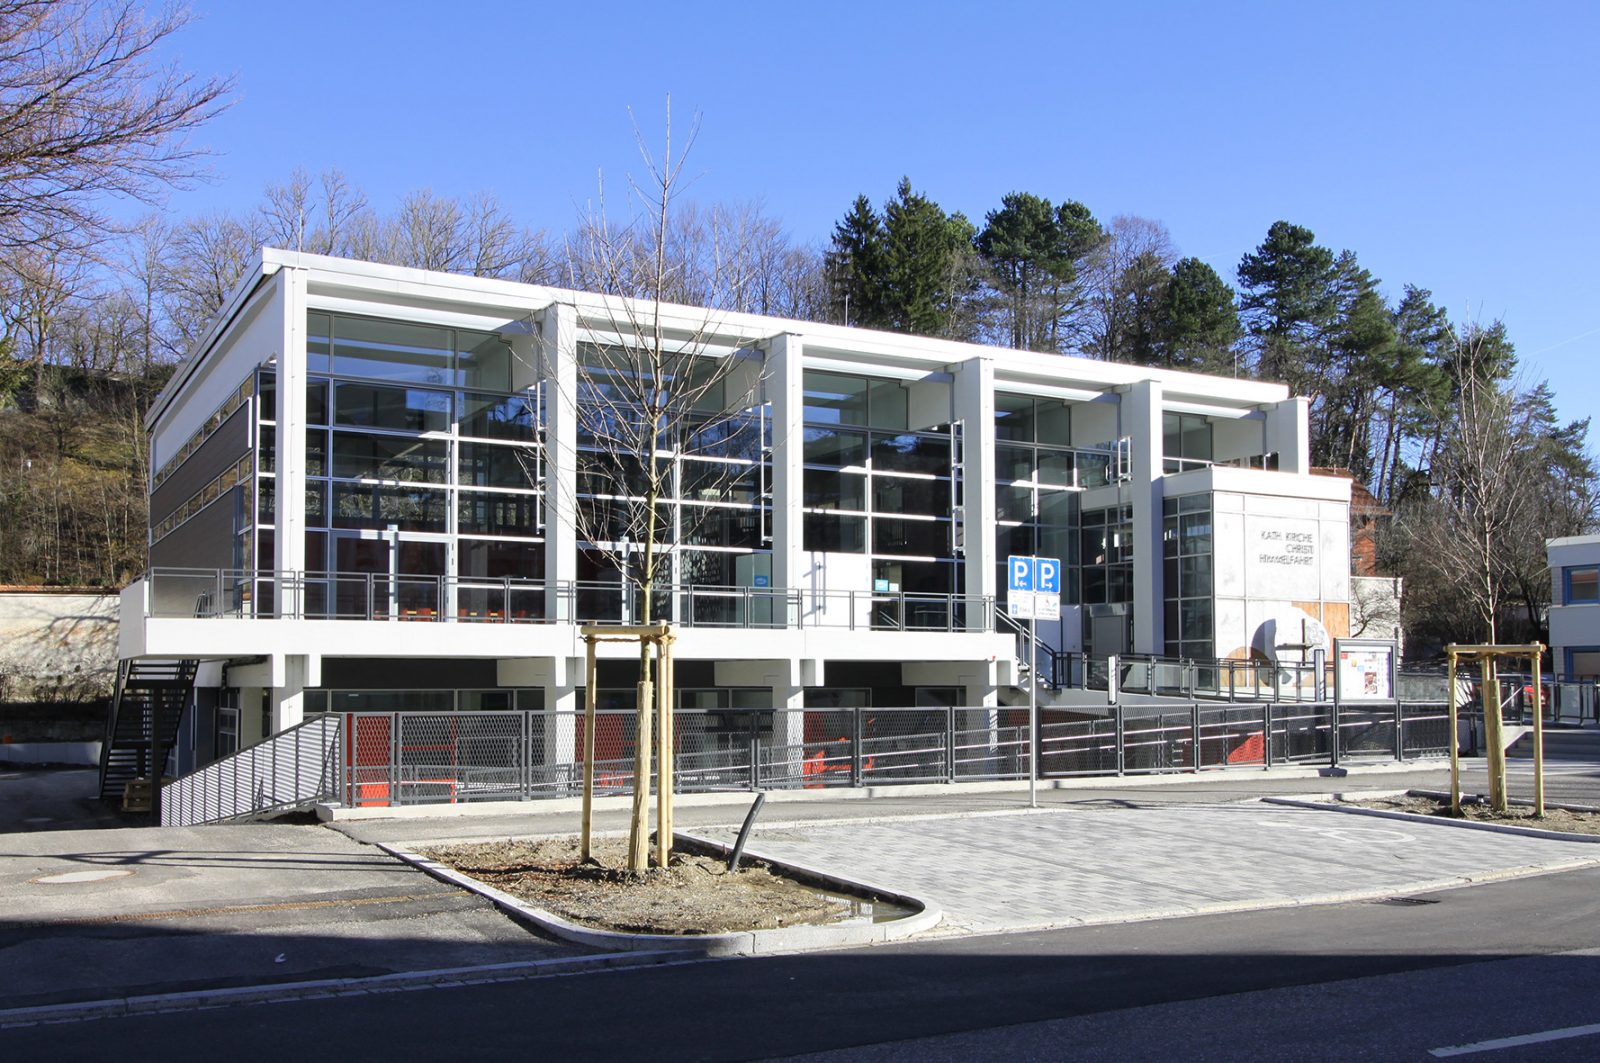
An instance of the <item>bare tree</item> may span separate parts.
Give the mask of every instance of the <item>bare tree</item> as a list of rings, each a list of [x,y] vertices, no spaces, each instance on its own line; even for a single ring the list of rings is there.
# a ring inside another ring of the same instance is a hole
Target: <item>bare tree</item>
[[[573,395],[559,396],[576,413],[579,442],[576,494],[568,500],[580,535],[617,566],[627,600],[638,602],[635,624],[671,618],[671,605],[659,589],[674,582],[675,558],[703,539],[703,527],[738,518],[732,508],[718,508],[735,495],[749,499],[750,472],[762,458],[761,417],[756,409],[760,372],[751,370],[747,338],[730,335],[716,311],[695,312],[667,306],[667,299],[692,290],[694,263],[675,242],[684,230],[673,217],[696,127],[680,144],[673,141],[669,109],[664,146],[658,157],[638,138],[647,178],[631,184],[633,216],[621,225],[599,208],[582,217],[568,261],[572,274],[604,294],[598,308],[583,307],[588,340],[579,344]],[[644,831],[642,795],[648,793],[649,691],[663,682],[659,655],[652,661],[652,643],[641,640],[639,657],[640,749],[630,868],[642,869]],[[663,750],[670,748],[671,718],[659,721],[657,734]],[[661,841],[670,852],[670,827],[664,827]]]
[[[334,169],[323,171],[315,185],[303,169],[297,168],[283,184],[268,186],[260,212],[264,222],[263,235],[269,243],[289,250],[328,255],[341,254],[353,222],[368,209],[365,194],[352,187],[341,171]]]
[[[0,0],[0,248],[47,247],[82,250],[114,227],[103,206],[107,194],[155,203],[165,189],[198,175],[201,153],[188,145],[187,135],[225,108],[226,81],[198,78],[156,61],[157,47],[184,26],[189,16],[171,7],[148,18],[135,2],[105,4],[84,0]]]
[[[1117,216],[1080,268],[1079,282],[1086,302],[1078,316],[1081,350],[1090,356],[1109,361],[1137,361],[1137,348],[1154,308],[1152,302],[1163,288],[1171,266],[1177,256],[1168,231],[1162,223],[1137,216]]]
[[[259,215],[237,218],[224,213],[215,213],[191,219],[175,231],[166,247],[166,312],[173,326],[171,339],[176,355],[185,353],[223,304],[252,258],[266,239]]]
[[[1432,496],[1405,512],[1412,564],[1470,609],[1486,642],[1496,642],[1498,619],[1510,591],[1507,561],[1534,497],[1527,452],[1515,427],[1513,391],[1471,368],[1463,374],[1447,420],[1452,425],[1431,465]],[[1469,347],[1476,332],[1467,329],[1461,344]],[[1472,351],[1465,350],[1465,364],[1472,366]]]

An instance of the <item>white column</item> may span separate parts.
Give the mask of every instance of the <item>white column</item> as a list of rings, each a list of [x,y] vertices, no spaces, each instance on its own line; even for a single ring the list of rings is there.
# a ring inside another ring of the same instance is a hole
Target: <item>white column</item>
[[[1122,432],[1130,441],[1134,549],[1133,574],[1133,653],[1160,654],[1164,651],[1162,526],[1163,466],[1162,384],[1147,379],[1133,384],[1122,395]]]
[[[1279,454],[1279,471],[1301,474],[1310,474],[1309,423],[1309,399],[1297,397],[1266,406],[1266,449]]]
[[[769,340],[764,380],[767,399],[771,402],[773,423],[772,482],[772,583],[775,588],[790,590],[804,588],[803,511],[804,437],[803,340],[796,334],[782,334]]]
[[[577,475],[577,323],[575,309],[569,304],[553,304],[545,310],[540,323],[541,370],[545,383],[546,434],[545,471],[545,545],[546,617],[571,621],[572,598],[562,596],[561,588],[577,580],[577,529],[575,516]]]
[[[276,734],[302,723],[304,718],[304,692],[309,683],[310,662],[305,655],[274,655],[272,659],[272,733]]]
[[[305,572],[305,530],[306,458],[305,443],[307,372],[306,345],[306,272],[302,269],[285,267],[276,274],[276,303],[282,314],[282,343],[277,355],[276,382],[276,449],[274,568],[280,574]],[[294,616],[300,612],[299,593],[286,587],[281,577],[275,595],[281,615]]]
[[[977,355],[961,363],[954,372],[954,417],[962,422],[964,457],[963,479],[965,584],[964,592],[970,599],[993,598],[996,593],[997,571],[995,511],[995,485],[996,473],[995,438],[994,362],[988,355]],[[986,616],[968,615],[968,625],[986,626],[992,619]],[[977,607],[969,602],[969,610]]]

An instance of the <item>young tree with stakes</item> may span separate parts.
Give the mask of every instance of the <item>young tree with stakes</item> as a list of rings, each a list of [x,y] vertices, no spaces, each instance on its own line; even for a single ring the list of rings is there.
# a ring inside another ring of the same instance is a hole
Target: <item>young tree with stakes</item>
[[[758,410],[759,368],[750,372],[747,337],[731,336],[714,312],[669,307],[662,296],[676,289],[683,264],[669,250],[674,204],[684,185],[684,164],[694,140],[695,125],[680,148],[671,139],[670,100],[664,147],[658,158],[638,137],[647,181],[629,183],[638,214],[620,228],[607,217],[603,204],[581,221],[578,246],[569,252],[603,292],[599,308],[582,310],[588,340],[580,342],[567,400],[575,413],[579,442],[575,493],[553,504],[571,506],[579,538],[600,549],[619,572],[628,626],[607,632],[589,628],[590,639],[638,641],[638,729],[629,869],[640,872],[646,867],[652,701],[661,705],[653,736],[660,762],[661,805],[658,815],[657,861],[665,867],[671,852],[672,695],[670,658],[662,650],[672,642],[673,596],[660,590],[674,583],[675,556],[704,536],[706,525],[731,516],[715,505],[745,491],[763,454],[762,423]],[[591,670],[586,713],[584,839],[589,838],[594,729],[595,677]],[[680,505],[683,455],[722,460],[696,462],[692,506]]]

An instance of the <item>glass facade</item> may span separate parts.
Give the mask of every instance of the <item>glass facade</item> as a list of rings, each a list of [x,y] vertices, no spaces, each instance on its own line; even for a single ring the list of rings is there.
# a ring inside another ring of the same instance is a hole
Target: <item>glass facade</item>
[[[1062,602],[1069,605],[1081,602],[1078,541],[1079,452],[1071,447],[1071,409],[1062,401],[1004,394],[996,394],[996,480],[995,491],[997,594],[1003,603],[1007,586],[1006,559],[1011,555],[1051,557],[1062,561]]]
[[[953,473],[956,443],[950,423],[910,429],[908,389],[899,382],[808,370],[804,373],[803,486],[803,542],[807,551],[868,555],[875,592],[946,595],[961,592],[962,562],[955,548],[954,510],[958,480]]]
[[[1216,656],[1214,642],[1213,556],[1214,552],[1211,501],[1209,494],[1193,494],[1163,500],[1163,561],[1165,656],[1195,659],[1210,659]]]
[[[580,344],[576,512],[579,537],[580,606],[615,612],[624,569],[635,582],[642,559],[639,545],[653,528],[646,510],[654,487],[653,538],[665,554],[656,561],[655,584],[726,588],[757,586],[757,577],[770,577],[771,529],[771,409],[756,395],[735,395],[727,368],[708,358],[678,357],[664,367],[661,387],[649,362],[627,351]],[[651,603],[654,617],[711,623],[734,619],[718,614],[739,608],[737,597],[696,594],[683,601],[673,598]],[[646,442],[651,409],[659,426],[652,455]],[[694,618],[677,615],[682,609],[693,609]]]
[[[489,593],[475,581],[544,580],[544,474],[541,388],[512,392],[512,348],[495,334],[313,312],[307,319],[306,530],[307,614],[332,616],[452,614],[462,619],[498,619],[509,609],[520,619],[539,615],[545,602],[539,594]],[[262,371],[258,387],[259,487],[254,554],[270,569],[274,543],[275,373]]]

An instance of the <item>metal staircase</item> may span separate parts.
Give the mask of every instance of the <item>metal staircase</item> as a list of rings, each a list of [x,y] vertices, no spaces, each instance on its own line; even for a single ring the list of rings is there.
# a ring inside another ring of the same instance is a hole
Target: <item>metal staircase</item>
[[[163,770],[170,752],[176,742],[180,721],[192,695],[198,662],[191,660],[122,660],[100,763],[100,798],[120,801],[129,780]],[[157,764],[150,765],[153,732]]]

